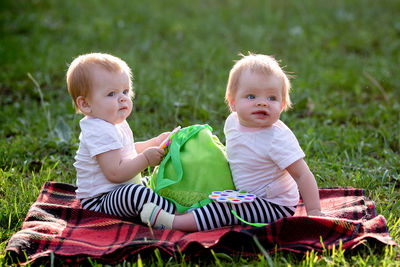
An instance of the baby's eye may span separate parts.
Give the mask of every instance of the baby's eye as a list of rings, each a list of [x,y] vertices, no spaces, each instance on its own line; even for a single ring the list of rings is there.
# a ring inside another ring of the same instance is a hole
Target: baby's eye
[[[250,100],[255,99],[255,96],[250,94],[249,96],[248,94],[246,98]]]
[[[129,90],[127,89],[126,88],[123,92],[124,95],[128,95],[129,94]]]
[[[267,100],[271,101],[275,101],[278,99],[274,96],[271,96],[267,98]]]
[[[114,92],[110,92],[110,94],[109,92],[107,96],[110,96],[111,97],[115,95],[115,93]]]

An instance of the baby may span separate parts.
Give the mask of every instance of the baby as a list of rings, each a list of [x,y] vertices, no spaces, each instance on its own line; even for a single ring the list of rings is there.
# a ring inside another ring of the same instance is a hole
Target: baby
[[[226,101],[229,106],[231,113],[226,120],[224,130],[226,137],[227,158],[230,166],[234,183],[237,190],[251,193],[257,196],[254,202],[229,205],[225,203],[213,202],[203,207],[183,215],[173,215],[165,212],[154,203],[145,204],[141,216],[142,222],[148,222],[156,228],[163,227],[187,231],[194,231],[205,230],[223,226],[243,223],[231,213],[231,208],[244,220],[251,223],[269,223],[281,218],[293,215],[299,200],[299,191],[302,196],[308,215],[323,216],[321,210],[318,189],[314,176],[304,160],[305,155],[292,131],[280,120],[280,114],[291,107],[291,101],[289,96],[290,84],[288,77],[273,57],[259,54],[250,54],[241,58],[233,67],[230,72],[226,93]],[[158,213],[158,217],[153,216]]]
[[[112,55],[99,53],[92,53],[79,56],[70,64],[67,74],[67,86],[77,112],[86,115],[80,122],[81,131],[79,148],[76,154],[74,166],[77,173],[77,185],[76,196],[81,202],[83,208],[102,212],[132,220],[137,219],[142,209],[143,204],[152,201],[170,213],[175,211],[174,205],[156,194],[142,183],[141,172],[150,166],[158,165],[164,154],[164,150],[158,147],[169,133],[165,133],[144,142],[134,142],[133,134],[126,120],[132,111],[132,99],[134,95],[132,88],[132,77],[131,70],[124,61]]]

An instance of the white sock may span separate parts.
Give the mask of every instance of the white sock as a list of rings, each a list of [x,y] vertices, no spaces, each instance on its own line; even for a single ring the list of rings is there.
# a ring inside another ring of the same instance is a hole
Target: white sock
[[[156,229],[172,229],[172,225],[175,215],[166,212],[155,204],[153,203],[146,203],[143,207],[141,213],[140,212],[141,221],[146,224],[148,224],[152,227]]]

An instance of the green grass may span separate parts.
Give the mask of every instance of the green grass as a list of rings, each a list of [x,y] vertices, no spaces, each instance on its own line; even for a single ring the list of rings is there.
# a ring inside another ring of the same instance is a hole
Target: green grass
[[[400,4],[398,0],[276,1],[258,0],[254,1],[216,0],[192,1],[175,0],[159,1],[31,0],[5,0],[0,2],[0,210],[0,254],[3,255],[8,239],[19,230],[30,205],[34,202],[43,183],[50,180],[74,183],[73,158],[77,147],[79,115],[75,114],[65,84],[65,73],[68,63],[79,54],[97,51],[112,53],[126,60],[133,70],[136,95],[133,115],[128,119],[137,140],[143,140],[179,125],[186,126],[197,123],[209,123],[223,142],[223,123],[228,111],[224,103],[224,93],[229,70],[238,54],[249,51],[274,55],[294,74],[292,98],[295,107],[281,117],[294,131],[307,155],[306,159],[315,175],[319,186],[349,186],[365,188],[368,196],[376,202],[378,212],[386,217],[391,235],[396,242],[400,243],[400,77],[398,73],[400,58]],[[215,265],[263,265],[322,266],[332,265],[391,266],[398,264],[400,253],[398,248],[368,246],[356,252],[346,252],[340,249],[300,258],[290,254],[278,253],[268,256],[261,253],[259,259],[249,259],[241,257],[228,258],[217,254],[210,262]],[[157,265],[160,261],[156,253],[153,258],[141,260]],[[173,260],[169,265],[194,265]],[[0,266],[5,264],[4,256],[0,256]],[[131,263],[137,265],[135,258]]]

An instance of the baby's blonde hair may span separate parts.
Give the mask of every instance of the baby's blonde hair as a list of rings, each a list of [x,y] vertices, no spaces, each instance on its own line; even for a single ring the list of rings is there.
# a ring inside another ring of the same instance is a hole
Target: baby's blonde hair
[[[79,114],[81,112],[78,106],[76,101],[79,96],[87,97],[93,88],[91,88],[92,82],[91,71],[94,66],[98,66],[103,68],[108,71],[113,72],[125,72],[129,77],[129,85],[130,95],[133,99],[134,95],[132,88],[132,74],[131,70],[125,61],[117,57],[113,56],[109,54],[101,53],[90,53],[88,54],[81,55],[74,59],[69,66],[66,76],[68,91],[72,98],[75,109]]]
[[[282,92],[283,106],[283,110],[288,110],[292,105],[289,94],[291,88],[291,84],[288,76],[282,69],[279,64],[274,57],[268,55],[258,54],[254,54],[249,52],[247,56],[240,54],[241,58],[240,60],[236,61],[229,74],[228,82],[226,90],[225,100],[229,106],[229,101],[234,98],[237,91],[238,90],[239,80],[243,71],[247,69],[252,72],[256,72],[261,73],[267,75],[276,75],[282,78],[283,84]]]

